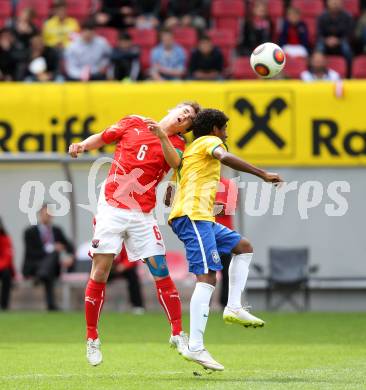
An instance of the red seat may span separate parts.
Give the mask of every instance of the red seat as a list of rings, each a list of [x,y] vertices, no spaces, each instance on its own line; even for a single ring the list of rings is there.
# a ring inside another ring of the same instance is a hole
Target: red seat
[[[150,67],[151,48],[146,47],[142,47],[141,49],[140,58],[140,63],[142,71],[145,71],[149,69]]]
[[[37,18],[42,19],[44,19],[48,17],[50,12],[51,4],[50,0],[19,0],[16,10],[17,15],[18,14],[25,8],[31,8],[35,11]]]
[[[245,10],[244,1],[238,0],[216,0],[212,2],[211,14],[214,18],[229,17],[243,17],[245,14]]]
[[[108,27],[101,27],[96,29],[96,33],[101,36],[105,38],[111,46],[115,47],[117,45],[118,41],[118,36],[119,34],[117,29]]]
[[[185,48],[188,52],[193,48],[197,46],[197,33],[196,29],[189,27],[184,27],[180,28],[175,28],[173,31],[174,38],[177,43]]]
[[[278,19],[283,17],[284,13],[284,2],[281,0],[270,0],[268,4],[268,10],[269,16],[275,25]]]
[[[340,74],[341,78],[345,78],[347,75],[347,64],[345,59],[341,56],[327,56],[327,60],[328,66],[329,68],[334,70]]]
[[[257,77],[251,67],[249,57],[239,57],[235,59],[234,58],[232,65],[232,70],[231,74],[234,79],[257,79]]]
[[[357,57],[353,60],[352,69],[352,78],[358,78],[356,79],[366,78],[366,55],[362,55]]]
[[[345,10],[346,10],[354,17],[358,17],[360,14],[360,4],[359,0],[344,0],[343,5]]]
[[[283,71],[286,76],[290,78],[299,79],[302,72],[306,70],[307,68],[307,61],[305,58],[297,57],[291,57],[287,56],[286,60],[286,64],[284,69]]]
[[[3,20],[7,19],[7,18],[11,17],[12,13],[12,9],[11,2],[8,0],[1,0],[0,3],[0,19]]]
[[[225,66],[229,66],[233,51],[234,47],[235,49],[236,43],[236,37],[235,32],[232,30],[211,29],[207,31],[208,36],[210,37],[214,45],[218,46],[221,50],[223,54],[224,58],[224,62]]]
[[[131,36],[132,40],[132,42],[136,45],[142,47],[146,47],[150,48],[154,47],[157,43],[158,39],[157,32],[155,29],[141,29],[132,28],[128,29],[128,31]]]
[[[323,12],[324,8],[324,4],[322,0],[293,0],[291,4],[293,7],[298,8],[301,12],[301,17],[304,19],[310,18],[315,18],[318,16]]]
[[[312,17],[307,17],[309,18],[302,18],[302,19],[305,23],[307,25],[308,31],[309,42],[311,46],[314,46],[316,42],[317,34],[317,22],[316,18]]]
[[[207,31],[208,36],[210,37],[214,45],[216,45],[220,47],[221,48],[226,47],[233,48],[235,47],[237,42],[235,33],[231,30],[219,29],[212,29]]]
[[[217,0],[212,3],[211,14],[213,18],[215,27],[219,29],[228,29],[233,30],[237,34],[239,34],[241,26],[242,19],[245,14],[245,10],[244,1],[236,0]]]
[[[91,12],[91,1],[89,0],[66,0],[67,12],[68,15],[75,18],[80,21],[82,21],[86,19],[90,16]]]

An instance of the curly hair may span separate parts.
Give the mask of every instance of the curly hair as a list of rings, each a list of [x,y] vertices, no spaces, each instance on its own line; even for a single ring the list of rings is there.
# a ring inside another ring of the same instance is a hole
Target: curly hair
[[[228,122],[229,118],[225,114],[225,113],[219,110],[215,109],[202,109],[197,115],[193,121],[192,126],[193,133],[195,138],[197,138],[211,134],[215,126],[220,129]]]

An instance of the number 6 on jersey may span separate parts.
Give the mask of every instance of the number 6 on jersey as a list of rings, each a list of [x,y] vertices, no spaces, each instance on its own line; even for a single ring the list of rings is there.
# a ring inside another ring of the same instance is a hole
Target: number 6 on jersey
[[[146,155],[147,149],[148,151],[148,146],[144,144],[142,144],[137,154],[137,159],[141,161],[144,160],[144,159]]]

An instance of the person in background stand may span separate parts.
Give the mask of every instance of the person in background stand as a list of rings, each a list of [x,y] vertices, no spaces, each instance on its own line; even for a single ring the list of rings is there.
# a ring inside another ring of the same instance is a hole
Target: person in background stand
[[[132,306],[132,313],[139,315],[144,314],[145,309],[144,308],[143,298],[141,290],[141,286],[138,274],[137,272],[138,262],[130,262],[128,259],[127,252],[124,245],[119,255],[115,258],[110,275],[108,281],[114,280],[118,278],[125,278],[128,284],[129,299]]]
[[[67,270],[72,267],[74,260],[74,252],[72,244],[66,238],[62,230],[58,227],[52,225],[52,217],[49,213],[49,205],[44,204],[39,212],[39,221],[37,225],[31,226],[25,230],[24,238],[25,242],[25,257],[23,267],[23,273],[26,278],[33,277],[35,284],[42,283],[45,288],[47,307],[49,311],[58,310],[54,296],[54,285],[56,280],[60,274],[61,269]]]
[[[237,204],[238,188],[233,180],[221,176],[219,184],[219,188],[216,194],[215,204],[219,208],[215,218],[216,222],[221,224],[232,230],[234,229],[233,217]],[[230,262],[232,257],[232,253],[219,253],[223,268],[221,272],[222,278],[222,283],[220,293],[220,304],[224,309],[228,301],[229,279],[228,273]]]
[[[13,252],[12,243],[10,238],[6,231],[1,219],[0,217],[0,271],[1,293],[1,310],[7,310],[9,306],[10,295],[12,278],[15,276],[15,272],[13,264]]]

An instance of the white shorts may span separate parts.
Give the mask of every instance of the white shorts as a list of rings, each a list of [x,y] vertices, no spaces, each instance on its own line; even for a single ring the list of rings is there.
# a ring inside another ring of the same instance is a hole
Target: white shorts
[[[96,253],[107,253],[120,254],[123,242],[126,248],[129,260],[134,261],[152,256],[161,255],[165,255],[166,251],[164,242],[156,220],[151,213],[144,213],[137,211],[113,207],[106,202],[104,192],[104,186],[102,186],[98,202],[95,228],[90,251],[92,255]]]

